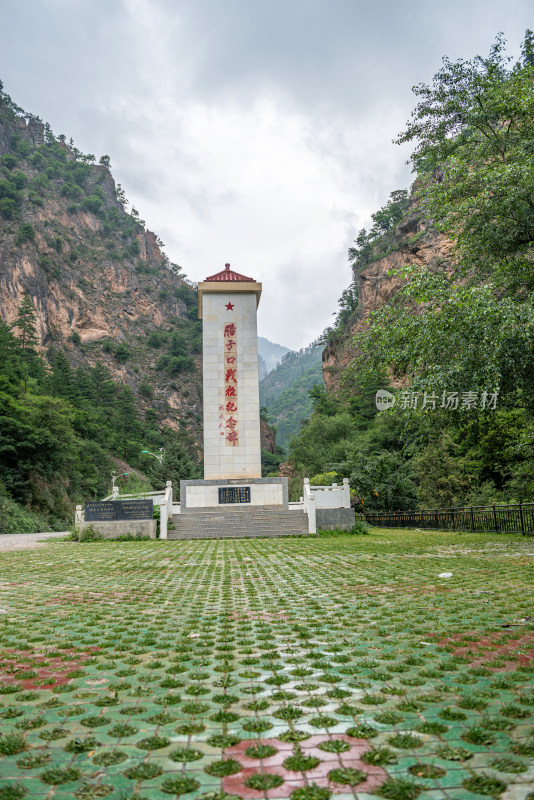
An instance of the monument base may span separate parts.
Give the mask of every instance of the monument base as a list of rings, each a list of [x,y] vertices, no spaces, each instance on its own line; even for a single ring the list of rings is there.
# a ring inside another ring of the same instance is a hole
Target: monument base
[[[88,528],[92,528],[100,534],[104,539],[114,539],[122,535],[128,534],[148,536],[152,539],[156,539],[157,521],[152,519],[148,520],[131,520],[109,521],[95,521],[81,522],[78,527],[80,534]]]
[[[355,512],[353,508],[316,508],[316,525],[318,529],[329,530],[344,530],[348,531],[355,525]]]
[[[248,507],[261,506],[277,507],[281,509],[289,509],[288,492],[288,479],[280,477],[267,478],[190,480],[180,481],[180,513],[201,509],[218,508],[229,510],[236,508],[243,509]]]

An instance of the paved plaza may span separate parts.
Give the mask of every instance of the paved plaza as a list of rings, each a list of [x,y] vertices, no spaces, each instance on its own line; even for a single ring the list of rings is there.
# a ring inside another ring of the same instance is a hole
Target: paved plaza
[[[534,796],[534,614],[532,607],[534,540],[514,536],[373,531],[369,535],[233,541],[49,543],[30,549],[0,553],[0,800],[12,798],[126,798],[222,800],[226,797],[308,800],[390,798],[394,800],[474,800],[491,797],[518,800]]]

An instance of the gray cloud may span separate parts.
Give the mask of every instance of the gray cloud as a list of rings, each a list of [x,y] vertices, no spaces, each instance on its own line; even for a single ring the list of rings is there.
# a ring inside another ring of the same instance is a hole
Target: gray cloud
[[[181,264],[192,278],[201,279],[229,261],[265,283],[260,315],[261,334],[296,348],[310,341],[331,321],[340,293],[350,280],[345,251],[356,233],[395,188],[408,185],[411,176],[405,162],[410,150],[390,143],[406,122],[414,103],[411,85],[430,81],[445,53],[454,59],[487,52],[497,32],[503,30],[515,55],[526,27],[532,26],[528,0],[509,0],[504,8],[498,0],[451,0],[446,4],[418,1],[370,3],[359,0],[255,0],[3,0],[2,21],[6,35],[0,53],[0,76],[18,104],[50,121],[55,132],[72,136],[83,151],[111,155],[114,175],[149,226],[162,236],[171,259]]]

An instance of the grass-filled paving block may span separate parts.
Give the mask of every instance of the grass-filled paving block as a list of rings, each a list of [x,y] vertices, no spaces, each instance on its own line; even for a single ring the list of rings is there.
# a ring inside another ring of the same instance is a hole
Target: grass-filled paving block
[[[213,762],[205,768],[205,772],[212,776],[221,777],[235,774],[241,771],[242,766],[237,760],[230,758]]]
[[[162,791],[170,794],[179,795],[190,793],[196,790],[200,785],[199,781],[191,777],[170,777],[163,780],[161,787]]]
[[[275,788],[283,784],[283,778],[279,775],[270,773],[260,774],[259,773],[248,777],[245,781],[246,786],[252,789],[261,790],[267,790]]]
[[[351,786],[355,786],[366,780],[367,775],[364,771],[352,768],[337,768],[332,770],[328,773],[329,779],[334,782]]]
[[[372,530],[369,535],[254,540],[54,543],[36,549],[0,553],[3,622],[0,631],[0,798],[111,798],[183,796],[192,800],[231,800],[266,797],[281,800],[328,800],[331,796],[363,793],[366,799],[414,800],[420,794],[439,800],[529,795],[529,768],[534,752],[534,623],[530,615],[534,540],[513,535],[434,533]]]

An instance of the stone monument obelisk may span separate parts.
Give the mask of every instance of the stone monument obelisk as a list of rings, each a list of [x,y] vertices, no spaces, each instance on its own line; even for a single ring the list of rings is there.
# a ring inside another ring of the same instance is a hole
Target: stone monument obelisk
[[[200,512],[221,508],[246,511],[247,506],[288,508],[288,479],[283,477],[261,478],[261,457],[257,324],[257,311],[262,289],[261,283],[234,271],[226,264],[225,269],[198,283],[199,317],[203,323],[203,409],[204,431],[204,479],[180,481],[181,526],[192,524],[201,525]]]
[[[204,479],[261,478],[261,464],[257,324],[257,309],[262,289],[261,283],[235,272],[226,264],[225,269],[209,277],[198,285],[199,315],[203,322],[203,404],[204,434]]]

